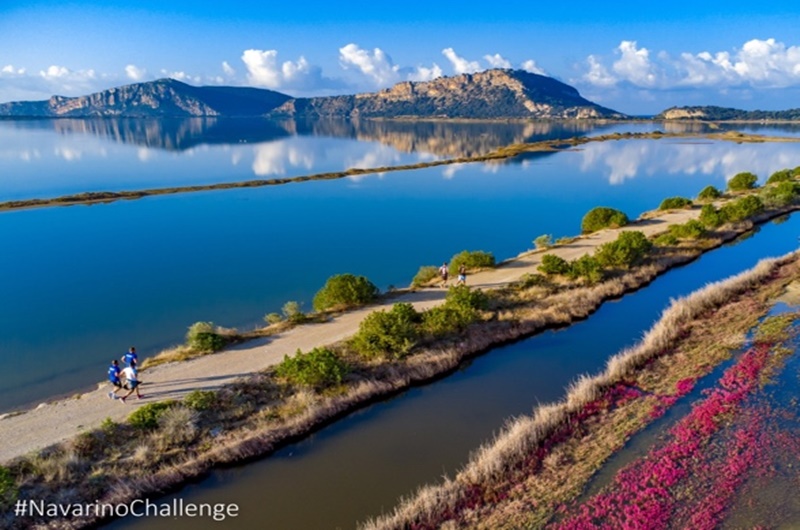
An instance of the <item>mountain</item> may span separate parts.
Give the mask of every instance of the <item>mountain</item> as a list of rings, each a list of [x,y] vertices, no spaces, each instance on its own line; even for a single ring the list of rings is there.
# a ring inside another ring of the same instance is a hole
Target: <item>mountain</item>
[[[656,116],[655,119],[674,120],[698,120],[721,121],[800,121],[800,108],[778,111],[747,111],[738,109],[713,106],[686,106],[684,107],[673,107],[665,110]]]
[[[518,70],[495,70],[445,77],[426,82],[403,82],[375,93],[294,99],[289,96],[269,90],[253,88],[208,86],[196,87],[171,79],[127,85],[80,97],[53,96],[48,101],[0,103],[0,117],[80,118],[95,117],[271,117],[307,119],[332,118],[455,118],[470,119],[525,118],[559,119],[568,118],[624,118],[622,114],[595,104],[581,97],[576,89],[552,78]]]
[[[289,100],[290,96],[269,90],[243,87],[219,87],[215,86],[195,87],[173,79],[160,79],[150,82],[133,84],[107,90],[86,96],[76,97],[53,96],[49,100],[32,102],[16,102],[0,104],[0,116],[27,117],[147,117],[248,116],[262,116]]]
[[[581,97],[576,89],[552,78],[518,70],[495,69],[481,72],[440,78],[425,82],[402,82],[378,92],[355,95],[291,99],[270,113],[271,116],[302,118],[420,118],[459,118],[470,119],[525,118],[557,119],[570,118],[623,118],[622,114],[595,104]]]

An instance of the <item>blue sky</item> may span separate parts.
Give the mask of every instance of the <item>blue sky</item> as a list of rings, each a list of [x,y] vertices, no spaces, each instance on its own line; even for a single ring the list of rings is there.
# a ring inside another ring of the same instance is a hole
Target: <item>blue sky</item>
[[[736,1],[639,3],[567,2],[424,2],[412,0],[391,4],[372,1],[325,2],[205,1],[94,1],[4,0],[0,5],[0,101],[42,99],[54,94],[79,95],[119,85],[170,76],[193,84],[220,84],[265,87],[295,95],[321,95],[370,91],[404,80],[421,80],[496,67],[514,67],[551,75],[578,88],[586,98],[630,114],[651,114],[673,105],[712,104],[750,109],[782,109],[800,106],[800,8]]]

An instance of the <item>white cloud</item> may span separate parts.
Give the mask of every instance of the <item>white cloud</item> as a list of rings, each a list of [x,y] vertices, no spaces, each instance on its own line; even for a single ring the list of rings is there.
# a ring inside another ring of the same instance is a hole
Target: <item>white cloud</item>
[[[137,82],[141,81],[145,78],[146,72],[145,68],[140,68],[132,64],[130,64],[125,67],[125,71],[128,78],[132,80]]]
[[[171,72],[165,69],[161,69],[161,74],[167,77],[183,82],[187,82],[194,83],[198,84],[202,82],[202,78],[199,76],[192,75],[182,71],[173,71]]]
[[[340,82],[322,76],[321,69],[312,65],[302,56],[296,61],[286,61],[279,63],[277,50],[266,50],[250,49],[244,51],[241,58],[247,70],[247,80],[252,85],[274,89],[291,89],[303,91],[342,87]],[[226,73],[233,72],[233,68],[225,69],[226,62],[222,64]]]
[[[16,68],[12,65],[9,64],[0,69],[0,76],[5,75],[12,75],[20,76],[26,73],[26,68]]]
[[[433,65],[429,68],[422,66],[418,66],[408,74],[407,79],[410,81],[429,81],[443,76],[443,70],[434,62]]]
[[[490,66],[492,68],[497,68],[508,69],[512,68],[511,63],[499,54],[490,55],[486,54],[484,58]]]
[[[526,71],[532,73],[540,75],[548,75],[541,67],[540,68],[532,58],[523,62],[520,66],[521,69]]]
[[[734,51],[718,51],[682,52],[675,58],[663,51],[653,56],[647,48],[639,47],[635,41],[622,41],[615,52],[619,57],[611,66],[613,73],[593,54],[587,58],[588,70],[582,77],[583,81],[595,86],[606,87],[625,82],[637,87],[652,89],[669,89],[687,87],[724,89],[734,87],[781,88],[800,85],[800,46],[790,46],[771,38],[765,40],[751,39]]]
[[[70,70],[62,66],[52,65],[46,70],[40,71],[40,76],[47,79],[63,78],[71,74]]]
[[[235,69],[226,61],[222,61],[222,67],[223,71],[227,76],[231,77],[235,75],[236,73]]]
[[[590,69],[583,75],[583,80],[593,85],[603,87],[607,87],[615,85],[617,83],[617,79],[609,73],[605,66],[593,55],[591,55],[586,59]]]
[[[482,70],[478,62],[476,61],[469,61],[466,59],[457,55],[453,48],[445,48],[441,53],[451,62],[454,72],[457,74],[472,73]]]
[[[339,49],[339,56],[340,62],[343,68],[348,69],[354,67],[373,80],[374,83],[379,86],[385,86],[396,82],[400,80],[399,66],[395,65],[390,57],[384,51],[379,48],[375,48],[371,53],[367,50],[361,49],[358,45],[351,43]]]
[[[638,48],[636,41],[622,41],[617,50],[621,57],[613,63],[613,70],[621,79],[626,80],[638,86],[647,87],[651,87],[656,84],[657,78],[654,72],[654,67],[650,60],[649,54],[649,50],[645,48]]]

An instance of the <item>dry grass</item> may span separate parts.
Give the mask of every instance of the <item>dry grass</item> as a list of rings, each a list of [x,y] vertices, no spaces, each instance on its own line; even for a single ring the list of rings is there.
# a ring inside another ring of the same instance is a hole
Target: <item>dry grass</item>
[[[69,472],[37,474],[28,478],[26,495],[45,497],[58,488],[108,503],[119,497],[128,500],[158,492],[197,477],[215,465],[244,461],[267,454],[284,444],[307,434],[361,406],[410,386],[434,379],[453,370],[467,358],[506,341],[514,340],[551,327],[566,325],[591,314],[604,301],[641,287],[674,265],[687,262],[709,248],[735,236],[735,232],[726,232],[716,239],[696,242],[697,247],[661,251],[655,261],[592,286],[563,282],[527,281],[492,294],[491,311],[460,335],[422,346],[401,362],[367,363],[351,357],[356,368],[342,386],[321,394],[289,388],[276,383],[269,372],[253,376],[220,390],[213,411],[202,411],[197,422],[185,412],[175,412],[176,418],[164,421],[156,433],[144,435],[132,434],[124,424],[105,434],[116,441],[105,445],[109,450],[92,453],[92,473],[100,473],[102,489],[89,490],[84,483],[90,468],[64,465]],[[437,507],[452,506],[463,492],[465,476],[475,482],[503,479],[511,463],[525,455],[609,384],[610,378],[576,380],[567,403],[540,408],[533,418],[519,418],[507,427],[513,435],[494,448],[486,445],[477,452],[473,461],[458,478],[427,489],[427,496],[409,501],[409,508],[394,517],[398,522],[415,514],[434,514]],[[609,374],[628,373],[636,366],[628,356],[610,361]],[[133,454],[148,464],[140,466],[120,465],[122,455]],[[89,520],[71,522],[77,527],[93,523]]]
[[[716,310],[735,299],[768,284],[761,294],[762,303],[767,294],[775,297],[778,290],[790,281],[790,273],[795,277],[800,275],[799,254],[793,253],[781,258],[761,261],[755,268],[723,281],[710,284],[688,296],[674,301],[663,313],[661,318],[636,346],[621,352],[609,359],[605,372],[593,377],[581,376],[571,385],[563,402],[539,407],[533,416],[514,419],[492,442],[481,447],[455,479],[448,479],[438,486],[426,486],[415,495],[401,503],[392,513],[367,522],[362,527],[369,530],[401,529],[417,524],[420,528],[436,527],[450,519],[475,528],[500,528],[486,523],[486,519],[475,519],[475,509],[467,510],[463,507],[466,498],[475,495],[475,489],[484,490],[503,484],[514,471],[531,464],[526,462],[588,404],[596,401],[614,384],[632,378],[648,363],[670,352],[701,317],[705,316],[709,325],[713,325]],[[638,410],[620,410],[617,420],[605,422],[606,434],[603,442],[589,442],[572,447],[573,454],[590,449],[597,453],[591,457],[585,454],[572,460],[572,478],[547,476],[546,471],[540,475],[538,495],[528,498],[558,500],[578,492],[583,480],[588,480],[594,468],[623,443],[631,428],[642,423],[654,406],[644,400],[637,400]],[[740,309],[731,314],[731,327],[723,332],[729,334],[732,328],[757,318],[759,313],[745,312]],[[512,511],[503,511],[504,520],[491,518],[492,509],[480,514],[490,518],[494,525],[514,523]],[[530,512],[523,517],[530,525],[530,519],[537,511],[518,499],[507,503]],[[565,453],[550,457],[550,467],[541,461],[537,468],[552,469],[552,461],[564,458]],[[587,293],[578,305],[582,306],[592,299],[591,293]],[[713,344],[717,337],[712,335],[705,338]],[[695,345],[694,354],[703,350]],[[528,492],[537,490],[528,484]],[[748,318],[736,318],[745,313]],[[550,517],[539,512],[538,517]]]

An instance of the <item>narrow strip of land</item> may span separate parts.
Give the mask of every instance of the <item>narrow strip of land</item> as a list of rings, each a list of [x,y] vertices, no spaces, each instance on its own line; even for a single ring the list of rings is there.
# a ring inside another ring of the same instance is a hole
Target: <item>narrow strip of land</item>
[[[0,202],[0,212],[4,211],[59,206],[84,205],[113,202],[119,200],[129,200],[155,196],[206,191],[270,186],[315,180],[329,180],[362,175],[428,168],[445,165],[484,162],[500,162],[527,153],[564,151],[587,143],[619,140],[644,139],[658,140],[663,139],[689,138],[751,143],[774,142],[800,142],[800,138],[767,136],[741,133],[733,131],[722,133],[664,133],[657,131],[645,133],[619,133],[590,137],[576,137],[560,140],[550,140],[505,146],[484,155],[452,158],[402,165],[371,168],[350,168],[342,171],[322,173],[288,178],[279,178],[218,183],[214,184],[147,189],[126,191],[93,191],[50,198],[35,198]]]
[[[129,399],[127,405],[107,398],[108,386],[102,385],[96,390],[68,399],[42,405],[23,414],[8,415],[0,421],[0,463],[70,438],[83,431],[98,427],[106,417],[120,421],[140,404],[168,399],[180,399],[193,390],[214,390],[241,377],[256,373],[281,361],[285,355],[292,355],[299,349],[307,351],[315,347],[336,342],[354,334],[364,317],[375,310],[387,309],[397,302],[410,302],[420,311],[444,302],[446,291],[442,289],[426,289],[405,293],[385,302],[342,314],[324,323],[302,325],[268,338],[253,340],[218,353],[183,362],[159,365],[142,373],[144,400]],[[680,210],[665,213],[632,223],[624,228],[615,230],[608,229],[580,238],[569,244],[552,248],[548,252],[569,260],[591,253],[599,246],[615,239],[620,231],[639,230],[649,236],[666,230],[669,225],[682,223],[698,217],[699,210]],[[543,253],[526,253],[504,263],[495,269],[475,273],[467,279],[472,287],[487,289],[503,287],[527,274],[536,273]]]

